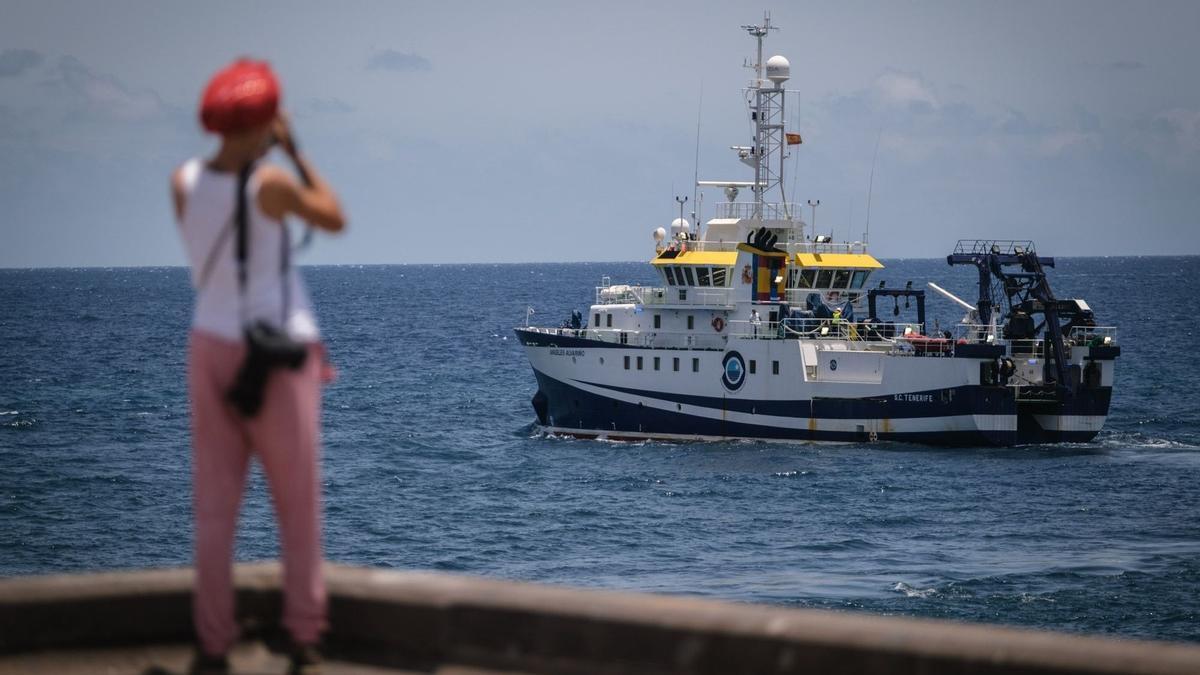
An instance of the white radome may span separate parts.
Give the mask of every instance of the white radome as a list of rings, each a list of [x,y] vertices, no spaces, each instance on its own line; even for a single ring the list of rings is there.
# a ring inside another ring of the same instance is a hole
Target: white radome
[[[766,75],[768,79],[778,85],[784,82],[790,78],[790,64],[787,58],[781,55],[776,55],[769,58],[766,63]]]
[[[657,227],[653,232],[653,238],[655,242],[662,242],[666,237],[666,230],[662,227]]]
[[[691,225],[687,219],[683,218],[675,218],[671,224],[671,232],[674,237],[682,233],[690,233]]]

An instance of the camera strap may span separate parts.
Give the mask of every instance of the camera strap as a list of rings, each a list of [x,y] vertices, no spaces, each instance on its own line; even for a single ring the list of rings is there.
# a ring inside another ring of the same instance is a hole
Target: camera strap
[[[248,324],[246,313],[246,290],[248,279],[247,261],[249,256],[249,237],[248,208],[246,192],[247,185],[255,164],[251,162],[244,166],[239,173],[234,220],[236,224],[237,236],[235,243],[235,253],[240,300],[239,307],[243,326]],[[285,221],[281,220],[280,247],[281,305],[280,329],[285,330],[290,307],[290,279],[288,274],[290,267],[290,232]]]

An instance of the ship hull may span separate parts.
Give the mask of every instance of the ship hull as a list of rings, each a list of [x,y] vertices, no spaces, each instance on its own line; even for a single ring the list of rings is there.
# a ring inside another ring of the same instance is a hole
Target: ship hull
[[[548,432],[584,437],[681,440],[754,439],[795,442],[859,442],[891,441],[963,447],[1091,441],[1103,424],[1111,391],[1108,387],[1085,390],[1068,402],[1025,401],[1014,387],[979,384],[979,364],[987,359],[898,356],[827,349],[802,348],[796,341],[731,339],[726,350],[629,348],[566,334],[516,330],[526,349],[539,386],[532,402],[540,424]],[[731,390],[721,368],[733,352],[743,362],[757,365]]]

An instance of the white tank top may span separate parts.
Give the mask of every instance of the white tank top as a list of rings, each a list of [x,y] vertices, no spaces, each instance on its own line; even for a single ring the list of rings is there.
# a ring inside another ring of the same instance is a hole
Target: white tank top
[[[203,160],[196,158],[184,163],[181,174],[185,203],[180,231],[190,265],[192,282],[198,293],[191,327],[233,340],[241,340],[243,321],[263,320],[280,327],[282,316],[281,240],[284,234],[282,225],[262,212],[258,205],[259,176],[257,172],[249,178],[246,188],[248,235],[247,284],[244,300],[239,291],[235,250],[237,237],[235,221],[237,174],[218,172],[208,168]],[[289,313],[282,323],[289,336],[296,340],[311,342],[319,340],[319,332],[307,292],[294,265],[287,274],[287,282],[290,286]],[[202,279],[206,263],[215,246],[219,246],[213,257],[206,282]]]

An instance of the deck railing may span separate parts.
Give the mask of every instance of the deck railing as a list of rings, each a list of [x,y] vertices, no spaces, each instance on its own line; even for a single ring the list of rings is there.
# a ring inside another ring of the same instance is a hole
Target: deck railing
[[[801,211],[802,205],[797,203],[762,203],[761,215],[757,211],[759,206],[754,202],[718,202],[715,206],[716,217],[723,219],[746,219],[758,217],[764,220],[799,220]]]
[[[950,331],[955,339],[963,339],[971,343],[986,343],[1020,345],[1026,351],[1036,345],[1040,345],[1044,341],[1044,337],[1016,340],[1004,340],[1003,335],[1003,326],[998,325],[994,327],[984,324],[958,324]],[[1117,345],[1117,326],[1076,326],[1071,329],[1065,337],[1065,343],[1069,346],[1084,346]]]
[[[958,240],[953,254],[963,254],[976,255],[993,253],[1011,255],[1023,252],[1035,252],[1035,243],[1030,240]]]
[[[1068,343],[1079,346],[1114,346],[1118,344],[1117,337],[1117,326],[1077,326],[1072,328],[1067,337]]]
[[[615,285],[595,287],[595,304],[602,305],[627,304],[638,304],[646,306],[681,305],[700,305],[729,307],[734,304],[733,287],[711,287],[695,286],[666,288],[642,286]]]
[[[525,329],[543,334],[594,340],[611,344],[669,349],[725,349],[730,338],[772,340],[804,340],[839,341],[850,343],[852,349],[879,351],[908,355],[914,353],[914,349],[904,336],[919,334],[920,324],[907,324],[867,325],[827,319],[788,319],[782,322],[738,320],[729,321],[720,332],[704,330],[680,331],[658,330],[623,330],[619,328],[564,328],[530,327]]]

